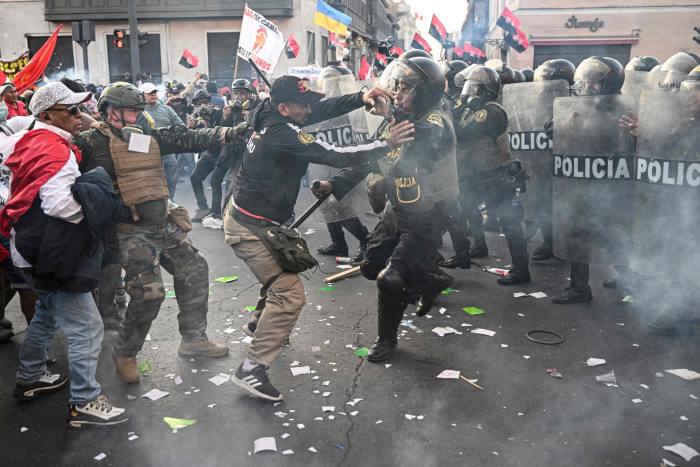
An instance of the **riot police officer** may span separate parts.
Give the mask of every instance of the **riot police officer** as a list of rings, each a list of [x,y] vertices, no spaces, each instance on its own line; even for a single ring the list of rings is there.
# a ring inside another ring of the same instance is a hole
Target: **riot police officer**
[[[526,241],[522,225],[523,214],[520,196],[525,190],[526,175],[519,162],[511,160],[507,131],[508,117],[502,106],[495,102],[500,86],[500,79],[495,70],[484,66],[475,66],[469,72],[460,99],[453,110],[455,129],[458,140],[458,163],[460,179],[460,205],[467,214],[475,243],[472,247],[481,250],[487,249],[477,207],[485,202],[489,211],[489,216],[498,219],[506,237],[511,256],[513,267],[507,276],[498,279],[499,285],[510,285],[530,282]],[[444,265],[450,267],[464,260],[464,246],[455,246],[456,255]],[[466,238],[464,233],[452,238]],[[470,216],[470,211],[478,214]]]
[[[458,190],[456,173],[455,146],[456,142],[450,116],[441,110],[441,101],[445,86],[445,80],[437,63],[428,58],[415,56],[411,58],[401,56],[392,70],[392,79],[397,93],[394,117],[397,121],[411,121],[415,126],[415,141],[396,148],[375,164],[343,170],[321,188],[342,197],[358,180],[362,180],[371,171],[382,173],[385,177],[373,185],[373,191],[379,192],[386,204],[382,218],[370,236],[365,261],[360,265],[365,278],[377,281],[378,295],[378,337],[368,356],[370,362],[381,362],[392,356],[397,344],[397,330],[408,303],[417,301],[417,315],[421,316],[427,313],[442,290],[451,284],[452,278],[439,269],[437,250],[448,223],[446,204],[455,198]],[[375,206],[376,211],[384,206]]]
[[[557,304],[588,303],[593,299],[589,283],[589,262],[593,259],[605,259],[616,265],[619,273],[629,273],[624,240],[633,221],[631,209],[623,210],[615,208],[620,205],[632,205],[633,194],[629,158],[635,148],[631,135],[617,125],[618,119],[629,109],[629,103],[619,96],[624,79],[623,68],[617,60],[607,57],[589,57],[577,67],[574,77],[576,97],[556,99],[554,111],[554,162],[553,166],[554,234],[554,247],[557,256],[571,261],[571,285],[560,295],[552,299]],[[601,167],[607,167],[611,176],[602,176]]]
[[[447,94],[452,98],[456,99],[461,92],[462,88],[455,83],[455,78],[460,72],[468,67],[467,63],[461,60],[453,60],[449,61],[444,61],[440,63],[440,67],[447,84]]]

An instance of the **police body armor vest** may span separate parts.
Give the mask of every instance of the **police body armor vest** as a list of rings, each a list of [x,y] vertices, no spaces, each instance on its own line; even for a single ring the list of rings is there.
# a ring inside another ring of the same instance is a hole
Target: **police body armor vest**
[[[506,164],[511,162],[511,156],[507,128],[504,128],[503,132],[494,140],[489,134],[473,134],[466,140],[459,140],[457,154],[460,165],[460,178],[478,173],[493,171]],[[488,102],[483,108],[475,111],[467,109],[460,119],[468,124],[472,122],[481,123],[487,118],[487,111],[498,111],[492,108],[496,107],[505,113],[501,105],[494,102]]]
[[[152,201],[163,201],[169,199],[169,192],[159,146],[156,140],[151,136],[148,153],[129,151],[127,143],[113,133],[106,123],[98,123],[96,127],[100,132],[109,138],[109,148],[117,180],[117,188],[123,203],[131,212],[134,221],[159,221],[163,219],[141,219],[136,209],[137,205]]]
[[[378,161],[381,172],[387,180],[386,188],[391,191],[387,196],[396,209],[412,212],[426,212],[432,210],[437,202],[455,198],[459,192],[457,180],[456,147],[454,143],[441,158],[434,162],[431,171],[425,172],[417,169],[406,171],[400,167],[401,158],[408,145],[404,144],[400,147],[392,149],[386,156]],[[444,131],[452,132],[451,119],[444,114],[446,112],[434,111],[427,114],[424,118],[430,121],[431,117],[442,126],[448,126]],[[426,154],[426,157],[434,157],[440,155]],[[388,126],[384,131],[388,134]]]

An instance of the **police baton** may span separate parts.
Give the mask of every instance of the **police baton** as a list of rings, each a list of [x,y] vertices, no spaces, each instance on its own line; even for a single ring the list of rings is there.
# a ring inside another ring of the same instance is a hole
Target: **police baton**
[[[305,212],[290,225],[289,229],[296,229],[326,200],[330,194],[325,194],[320,198],[315,201]],[[313,180],[312,187],[316,189],[320,188],[320,180]]]
[[[271,89],[271,85],[269,81],[264,74],[255,63],[252,59],[253,58],[249,58],[248,60],[251,65],[258,75],[263,81],[267,86],[270,90]]]

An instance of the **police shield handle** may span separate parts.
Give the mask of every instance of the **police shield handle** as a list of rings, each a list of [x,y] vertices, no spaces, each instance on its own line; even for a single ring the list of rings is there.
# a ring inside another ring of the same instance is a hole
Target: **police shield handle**
[[[414,124],[408,121],[403,121],[397,124],[395,121],[391,123],[389,134],[385,140],[390,147],[395,148],[404,144],[413,141],[414,139],[413,135],[415,131]]]
[[[333,189],[332,183],[328,181],[324,181],[314,180],[311,187],[312,194],[319,199],[324,198],[328,196],[332,193]]]

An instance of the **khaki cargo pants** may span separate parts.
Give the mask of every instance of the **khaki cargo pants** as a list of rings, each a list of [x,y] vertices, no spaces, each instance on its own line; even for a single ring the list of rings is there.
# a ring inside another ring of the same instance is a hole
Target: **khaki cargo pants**
[[[247,355],[250,360],[269,367],[281,351],[285,341],[289,336],[296,323],[302,308],[305,304],[305,292],[298,274],[284,272],[275,260],[263,242],[248,229],[232,217],[226,209],[224,217],[224,226],[225,240],[233,249],[237,257],[243,260],[262,286],[268,285],[271,279],[278,276],[268,287],[266,304],[258,321],[253,340],[250,345]]]

